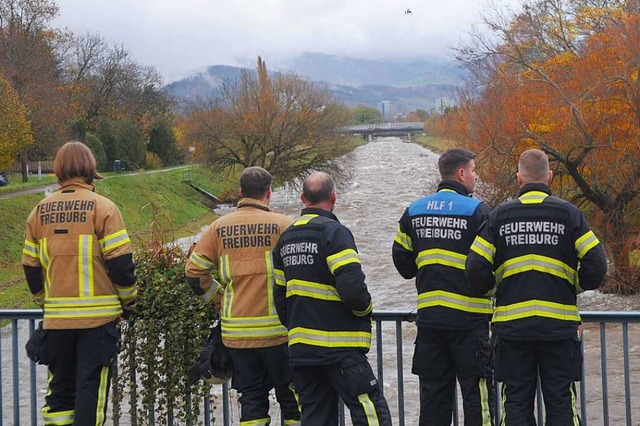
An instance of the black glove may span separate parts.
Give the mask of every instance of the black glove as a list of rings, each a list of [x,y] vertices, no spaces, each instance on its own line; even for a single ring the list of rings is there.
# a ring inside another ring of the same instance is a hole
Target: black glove
[[[46,365],[50,363],[45,359],[46,357],[47,330],[42,328],[42,322],[40,322],[38,329],[33,332],[30,337],[25,346],[26,352],[29,359],[36,363]]]

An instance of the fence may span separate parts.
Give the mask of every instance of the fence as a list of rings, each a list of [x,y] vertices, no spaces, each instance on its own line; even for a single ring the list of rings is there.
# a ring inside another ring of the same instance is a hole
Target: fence
[[[640,401],[631,398],[631,389],[640,389],[640,312],[581,312],[584,323],[583,346],[584,359],[583,378],[579,385],[579,403],[583,425],[602,426],[616,425],[637,426],[640,418]],[[35,364],[28,360],[24,352],[24,344],[41,316],[41,310],[0,310],[0,320],[7,324],[0,331],[0,424],[21,425],[41,425],[39,406],[43,401],[46,384],[38,382]],[[374,312],[375,334],[373,349],[370,357],[391,408],[394,424],[402,426],[417,424],[419,407],[417,378],[410,373],[412,350],[416,327],[405,324],[415,320],[415,312]],[[226,385],[212,388],[212,393],[221,398],[221,403],[214,408],[209,400],[203,402],[203,414],[200,420],[207,424],[235,425],[238,420],[233,418],[232,393]],[[462,424],[459,400],[455,406],[454,425]],[[536,415],[538,419],[544,418],[543,404],[536,404]],[[341,410],[341,425],[351,424],[345,413]],[[119,424],[127,425],[126,419]]]

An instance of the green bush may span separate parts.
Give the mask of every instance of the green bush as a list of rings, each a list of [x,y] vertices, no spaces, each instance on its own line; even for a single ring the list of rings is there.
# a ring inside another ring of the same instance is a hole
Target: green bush
[[[136,252],[136,274],[138,278],[138,297],[135,310],[128,322],[123,325],[123,337],[114,384],[113,410],[114,425],[119,425],[123,403],[127,397],[132,425],[150,425],[153,418],[157,424],[166,424],[169,417],[179,424],[193,425],[198,423],[196,419],[200,413],[199,403],[208,395],[209,387],[201,381],[191,387],[186,385],[187,371],[197,360],[214,318],[214,310],[193,293],[186,282],[184,272],[186,255],[180,247],[169,247],[164,240],[162,230],[171,228],[157,220],[157,210],[151,231],[152,239],[142,243],[144,247]]]

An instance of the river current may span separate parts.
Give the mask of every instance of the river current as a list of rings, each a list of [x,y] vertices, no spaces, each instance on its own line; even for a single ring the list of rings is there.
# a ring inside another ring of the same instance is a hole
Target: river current
[[[395,270],[391,256],[391,248],[398,220],[410,202],[435,190],[439,177],[437,166],[437,155],[417,145],[404,142],[397,138],[381,138],[356,149],[353,156],[353,179],[338,191],[335,214],[354,234],[368,286],[373,298],[375,311],[415,311],[417,295],[413,281],[403,279]],[[587,396],[588,408],[587,420],[589,425],[603,425],[599,329],[596,324],[586,324],[585,329],[585,366],[588,388]],[[624,425],[624,383],[622,377],[622,339],[619,325],[607,330],[607,354],[609,365],[609,413],[611,425]],[[404,405],[406,425],[417,425],[419,407],[417,378],[410,373],[415,325],[404,323],[402,329]],[[397,374],[396,326],[387,323],[383,328],[384,390],[397,425],[399,385]],[[579,309],[584,310],[640,310],[640,298],[605,295],[593,290],[579,296]],[[272,209],[296,219],[302,206],[297,189],[279,189],[273,193],[271,204]],[[640,326],[632,323],[629,327],[629,351],[632,374],[631,387],[634,396],[640,387]],[[12,388],[6,379],[11,377],[10,332],[2,332],[2,375],[9,386],[3,387],[3,413],[11,413]],[[633,426],[640,426],[640,402],[632,401]],[[21,410],[28,419],[27,387],[26,382],[21,395]],[[42,404],[46,381],[38,379],[38,405]],[[377,342],[373,343],[370,359],[377,375],[375,349]],[[238,423],[237,404],[232,405],[233,425]],[[279,416],[274,405],[271,414],[275,424],[279,424]],[[26,361],[21,366],[21,373],[26,376],[28,368]],[[224,214],[231,209],[220,208],[219,213]],[[44,367],[38,367],[39,377],[44,371]],[[196,237],[180,241],[187,244]],[[23,350],[24,344],[21,340],[19,350]]]

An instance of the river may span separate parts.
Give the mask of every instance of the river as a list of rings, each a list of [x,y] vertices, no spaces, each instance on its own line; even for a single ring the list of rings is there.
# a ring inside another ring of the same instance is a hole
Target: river
[[[353,161],[354,176],[350,183],[339,190],[334,214],[353,232],[359,251],[368,286],[373,297],[375,310],[391,310],[408,311],[415,310],[416,294],[413,280],[404,280],[396,271],[391,260],[391,247],[398,220],[409,203],[419,197],[433,192],[439,179],[437,168],[437,155],[417,145],[403,142],[397,138],[380,138],[356,149]],[[597,325],[587,325],[585,333],[585,365],[588,387],[588,425],[603,425],[600,385],[600,369],[599,329]],[[622,340],[618,326],[607,330],[607,352],[609,360],[609,412],[611,425],[624,425],[624,388],[621,376]],[[410,373],[413,341],[415,337],[415,325],[406,323],[403,327],[403,352],[406,425],[417,425],[419,404],[417,378]],[[383,341],[385,374],[384,389],[393,413],[398,413],[398,383],[396,371],[395,325],[384,325]],[[605,295],[594,290],[579,296],[580,310],[640,310],[640,298]],[[284,189],[274,191],[271,203],[273,209],[295,218],[302,207],[298,191]],[[632,375],[632,389],[640,389],[640,327],[635,323],[629,326],[630,360]],[[634,426],[640,426],[640,402],[632,401]],[[2,377],[10,377],[9,364],[3,356]],[[10,409],[6,401],[11,399],[8,386],[3,389],[5,410]],[[11,346],[3,332],[3,352]],[[238,419],[237,406],[233,406],[234,422]],[[375,365],[375,350],[371,349],[371,362]],[[43,389],[39,386],[38,392],[41,397]],[[230,210],[222,208],[221,215]],[[273,412],[273,419],[280,418]]]

